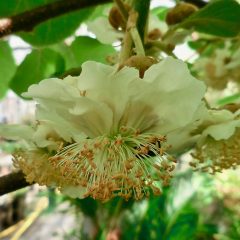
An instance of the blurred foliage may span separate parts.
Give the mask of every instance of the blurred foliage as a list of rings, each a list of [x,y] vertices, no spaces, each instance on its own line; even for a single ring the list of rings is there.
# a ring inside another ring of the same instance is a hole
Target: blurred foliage
[[[160,197],[151,196],[150,198],[140,201],[131,201],[127,202],[119,198],[117,198],[105,203],[101,203],[90,198],[82,199],[73,199],[54,194],[52,190],[48,191],[50,202],[48,212],[54,211],[57,206],[62,202],[69,202],[71,206],[75,208],[77,221],[76,227],[65,234],[64,239],[106,239],[109,233],[117,229],[120,233],[121,239],[126,240],[143,240],[147,239],[152,240],[184,240],[188,239],[201,240],[235,240],[239,239],[240,233],[240,209],[238,204],[240,200],[239,189],[240,180],[238,171],[227,171],[221,175],[215,176],[211,176],[205,173],[195,173],[187,170],[177,175],[170,187],[166,187]],[[97,230],[95,238],[87,236],[83,225],[87,223],[90,228]]]
[[[238,3],[234,0],[229,0],[225,1],[221,0],[217,0],[208,4],[203,8],[193,14],[179,25],[179,27],[187,28],[192,28],[197,31],[217,36],[224,37],[234,37],[238,35],[240,31],[240,8]]]
[[[29,54],[28,54],[24,60],[19,66],[12,80],[10,85],[12,89],[19,95],[22,93],[27,91],[29,85],[37,83],[43,79],[49,77],[60,74],[64,71],[64,61],[60,54],[48,48],[38,49],[34,50]]]
[[[0,72],[0,98],[4,97],[6,92],[8,88],[8,85],[16,70],[16,65],[14,61],[14,59],[12,55],[12,50],[9,45],[7,41],[0,41],[0,67],[1,65]]]
[[[3,152],[8,153],[10,154],[14,152],[21,147],[21,144],[15,141],[0,141],[0,150]]]

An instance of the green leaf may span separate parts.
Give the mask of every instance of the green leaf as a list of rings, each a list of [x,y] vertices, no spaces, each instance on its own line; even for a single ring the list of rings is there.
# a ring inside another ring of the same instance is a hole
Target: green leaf
[[[188,41],[187,43],[189,47],[195,50],[198,50],[203,48],[208,44],[207,41],[200,39],[199,40],[193,41]]]
[[[38,25],[30,32],[21,32],[17,34],[27,42],[33,45],[38,46],[54,44],[63,40],[74,33],[74,32],[79,26],[87,17],[93,13],[94,8],[86,8],[88,9],[83,9],[76,11],[51,19]],[[54,2],[57,0],[12,0],[10,1],[0,1],[0,16],[5,17],[17,14],[25,11],[30,10],[36,7]]]
[[[240,93],[235,93],[237,94],[234,94],[230,96],[225,97],[219,100],[218,100],[217,104],[222,106],[223,105],[234,103],[235,103],[235,102],[240,100]]]
[[[67,44],[63,43],[57,43],[59,44],[52,45],[50,48],[57,52],[64,58],[65,62],[65,69],[67,70],[78,67],[80,66],[76,59],[75,55],[72,50]]]
[[[56,2],[56,0],[12,0],[8,1],[0,1],[0,17],[5,17],[14,15],[31,9],[39,6],[53,2]]]
[[[28,54],[24,60],[20,65],[17,70],[15,75],[12,80],[10,85],[13,91],[20,95],[20,94],[26,91],[31,84],[39,83],[38,82],[45,78],[51,77],[55,75],[55,76],[64,72],[65,68],[64,64],[64,60],[61,55],[54,51],[50,49],[44,48],[46,49],[34,50],[29,54]]]
[[[37,46],[54,44],[63,40],[74,33],[75,31],[80,25],[92,12],[92,8],[88,8],[90,9],[84,9],[61,16],[58,17],[47,21],[35,27],[33,31],[29,33],[23,32],[19,33],[18,35],[27,42],[33,45]]]
[[[160,20],[164,21],[166,17],[167,13],[169,9],[170,8],[164,7],[157,7],[153,9],[152,8],[151,13],[157,16]]]
[[[168,240],[176,240],[176,239],[180,240],[191,239],[195,239],[196,231],[197,233],[198,221],[198,213],[193,210],[191,212],[189,209],[189,212],[179,214],[178,218],[177,219],[173,225],[171,227],[165,239]]]
[[[80,36],[82,37],[77,37],[70,47],[70,48],[75,59],[74,63],[75,61],[76,66],[71,66],[74,67],[78,67],[84,62],[88,60],[92,60],[104,63],[107,63],[107,56],[108,56],[115,53],[115,49],[113,47],[109,45],[101,44],[100,42],[95,39],[85,36]]]
[[[240,31],[240,4],[233,0],[217,0],[208,4],[203,8],[192,15],[180,24],[179,23],[178,27],[187,28],[187,29],[192,28],[197,31],[205,33],[222,37],[234,37],[238,35]]]
[[[5,94],[8,89],[8,85],[16,70],[16,65],[14,59],[12,55],[12,51],[10,47],[6,41],[0,41],[0,83],[0,98],[4,97]]]

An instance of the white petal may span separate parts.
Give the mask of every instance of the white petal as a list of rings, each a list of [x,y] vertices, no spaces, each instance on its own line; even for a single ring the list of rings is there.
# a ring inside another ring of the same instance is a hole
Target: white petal
[[[41,148],[49,147],[52,149],[56,149],[58,145],[57,142],[53,140],[53,138],[54,136],[56,140],[59,138],[57,135],[50,126],[46,123],[41,123],[41,124],[37,126],[37,130],[34,132],[32,140],[36,143],[36,145]],[[49,137],[52,137],[52,140],[49,140]]]
[[[186,65],[182,61],[173,59],[169,57],[158,64],[153,65],[145,74],[144,81],[147,81],[149,84],[149,89],[145,91],[145,101],[149,103],[149,105],[155,106],[156,112],[158,112],[159,117],[160,121],[158,127],[164,132],[168,132],[188,124],[192,119],[195,112],[199,106],[204,95],[206,87],[203,83],[192,77]]]
[[[56,100],[56,99],[65,101],[73,99],[73,97],[77,97],[79,96],[79,92],[77,88],[68,84],[68,81],[64,81],[60,79],[45,79],[47,80],[42,80],[39,84],[35,84],[31,85],[28,89],[28,92],[22,94],[22,96],[26,97],[30,97],[36,99],[52,99]]]
[[[80,138],[81,139],[86,137],[83,132],[80,131],[78,127],[79,123],[77,120],[73,121],[72,119],[72,115],[70,114],[69,113],[68,109],[59,109],[58,113],[55,108],[51,109],[43,108],[42,106],[38,106],[36,114],[36,118],[39,120],[43,120],[44,121],[63,139],[67,142],[72,142],[72,138],[73,139],[75,140]]]
[[[112,111],[106,104],[92,100],[87,97],[82,97],[82,98],[78,100],[73,108],[69,109],[69,113],[73,114],[71,121],[71,123],[78,122],[78,129],[84,133],[89,137],[93,137],[92,138],[109,133],[111,129],[113,121],[113,115]]]
[[[114,67],[107,66],[103,64],[88,61],[82,65],[82,72],[79,78],[79,89],[86,90],[86,96],[89,98],[99,102],[100,101],[107,105],[112,111],[113,115],[113,129],[118,125],[131,96],[132,95],[137,93],[137,88],[135,87],[131,88],[130,84],[137,86],[140,80],[138,71],[136,69],[132,68],[125,67],[119,71]]]
[[[192,121],[186,126],[173,131],[168,134],[167,135],[167,143],[171,145],[172,147],[168,150],[171,152],[181,153],[185,150],[190,148],[191,147],[197,142],[200,137],[200,135],[197,131],[198,127],[207,119],[209,114],[205,104],[206,103],[202,103],[198,108],[193,117]],[[194,134],[192,133],[197,132]]]
[[[102,43],[105,44],[111,44],[119,40],[119,39],[123,38],[123,33],[119,32],[112,27],[109,22],[107,18],[108,17],[99,17],[93,21],[88,23],[88,30],[95,34],[97,39]]]
[[[208,135],[212,136],[215,140],[225,140],[232,136],[234,133],[237,127],[240,127],[240,120],[235,120],[231,121],[214,125],[213,125],[209,127],[204,131],[203,132],[203,136],[207,136]]]

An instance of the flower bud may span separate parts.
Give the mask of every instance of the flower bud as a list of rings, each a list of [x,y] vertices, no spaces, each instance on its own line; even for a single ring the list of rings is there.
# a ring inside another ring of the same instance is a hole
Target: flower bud
[[[121,29],[125,29],[126,27],[126,21],[124,19],[117,6],[113,6],[110,11],[109,14],[108,18],[109,22],[112,26],[114,28],[117,30]],[[130,10],[130,6],[126,4],[124,4],[126,11],[129,11]]]
[[[173,25],[181,22],[185,19],[189,17],[191,15],[199,9],[194,5],[187,3],[181,3],[177,5],[169,11],[166,17],[166,21],[168,25]]]
[[[155,28],[149,32],[147,36],[148,39],[153,40],[157,40],[161,38],[162,36],[162,32],[159,30],[161,29]]]
[[[148,56],[131,56],[130,58],[126,60],[122,66],[120,66],[120,69],[125,66],[133,67],[138,69],[139,71],[139,77],[142,78],[143,78],[145,71],[152,65],[157,63],[157,60],[155,58]]]

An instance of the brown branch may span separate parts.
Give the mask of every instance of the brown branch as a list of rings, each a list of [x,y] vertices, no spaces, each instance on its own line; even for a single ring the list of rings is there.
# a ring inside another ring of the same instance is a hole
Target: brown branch
[[[48,20],[70,12],[85,8],[90,7],[109,2],[112,0],[61,0],[55,2],[38,7],[21,13],[10,17],[0,18],[0,38],[21,31],[32,31],[35,26]]]
[[[30,183],[26,182],[24,174],[20,171],[12,173],[11,173],[7,175],[0,177],[0,196],[17,190],[28,186],[31,185]]]
[[[208,2],[206,2],[202,0],[180,0],[182,1],[193,4],[194,5],[200,8],[201,8],[207,5]]]

